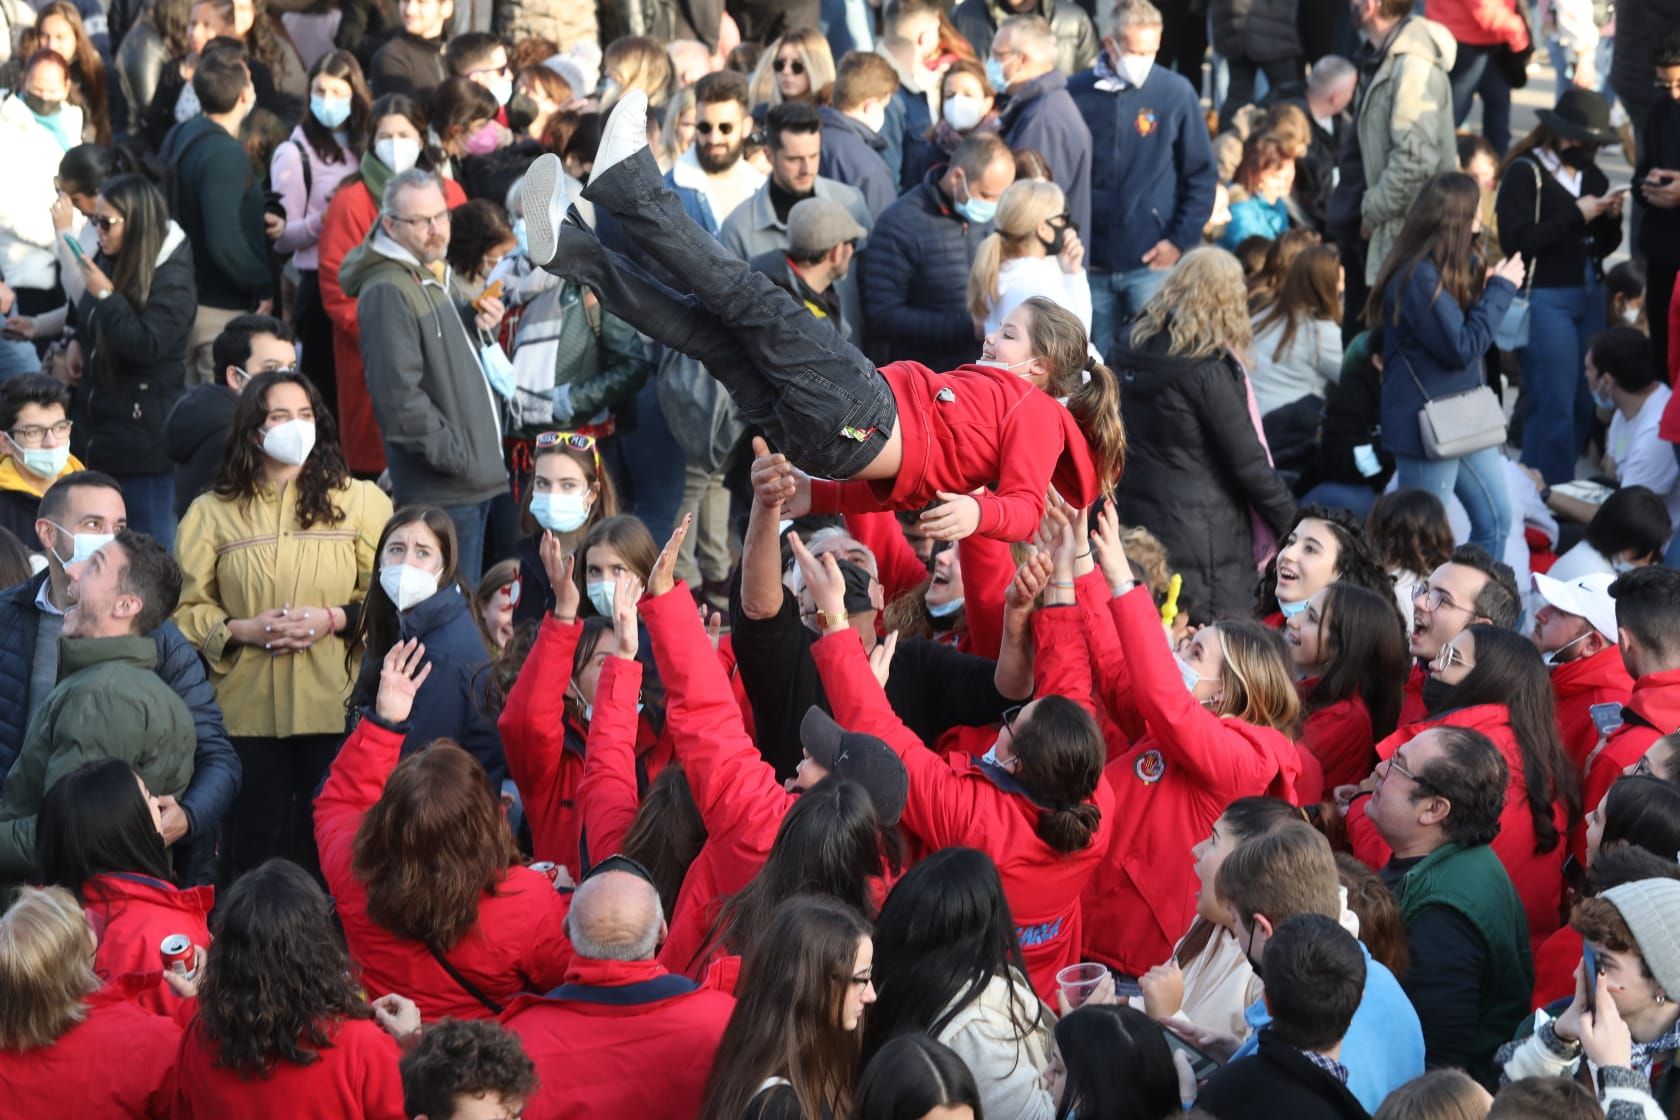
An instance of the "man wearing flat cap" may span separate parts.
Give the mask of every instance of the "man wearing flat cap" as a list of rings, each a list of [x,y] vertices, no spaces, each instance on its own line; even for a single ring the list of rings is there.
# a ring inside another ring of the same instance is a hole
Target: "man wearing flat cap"
[[[867,233],[844,206],[827,198],[811,197],[796,203],[788,214],[788,250],[777,249],[758,254],[748,261],[752,268],[769,276],[774,282],[795,297],[812,315],[831,324],[843,339],[852,336],[851,324],[846,321],[836,284],[847,277],[858,243]]]

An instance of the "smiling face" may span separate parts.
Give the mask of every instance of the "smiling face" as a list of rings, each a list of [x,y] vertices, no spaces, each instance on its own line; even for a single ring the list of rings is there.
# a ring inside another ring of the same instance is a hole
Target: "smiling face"
[[[931,581],[925,596],[926,603],[931,607],[963,599],[965,590],[956,548],[945,548],[934,559]]]
[[[1219,870],[1225,860],[1243,839],[1222,815],[1213,825],[1208,836],[1193,846],[1194,869],[1199,885],[1197,896],[1197,915],[1207,920],[1228,928],[1232,922],[1229,910],[1218,898],[1216,883]]]
[[[872,983],[874,950],[872,939],[866,935],[859,940],[851,974],[847,983],[840,1015],[842,1028],[847,1031],[859,1030],[866,1007],[876,1001],[876,993]]]
[[[1035,355],[1031,338],[1034,311],[1024,303],[1011,311],[997,330],[986,336],[981,351],[982,358],[1003,363],[1014,373],[1042,389],[1048,384],[1049,370],[1043,359]]]
[[[1294,528],[1284,542],[1277,561],[1277,598],[1283,602],[1293,603],[1308,599],[1337,579],[1340,545],[1330,524],[1317,518],[1304,518]]]
[[[435,533],[422,521],[416,520],[392,530],[387,539],[379,561],[382,566],[406,565],[440,575],[445,567],[441,543]]]
[[[1328,660],[1329,650],[1327,645],[1328,615],[1325,591],[1320,591],[1309,600],[1307,608],[1287,620],[1284,631],[1284,638],[1293,664],[1297,670],[1305,675],[1315,675]]]

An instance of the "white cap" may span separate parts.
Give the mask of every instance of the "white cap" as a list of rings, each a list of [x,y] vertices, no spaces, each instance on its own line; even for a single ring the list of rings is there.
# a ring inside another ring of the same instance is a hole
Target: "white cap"
[[[1617,577],[1615,573],[1593,573],[1569,582],[1561,581],[1537,572],[1533,577],[1534,588],[1546,603],[1563,612],[1584,618],[1610,643],[1616,643],[1618,633],[1614,600],[1609,593],[1609,587]]]

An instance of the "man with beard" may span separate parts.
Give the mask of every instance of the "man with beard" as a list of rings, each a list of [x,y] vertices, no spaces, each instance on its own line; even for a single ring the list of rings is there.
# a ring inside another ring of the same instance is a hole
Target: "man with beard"
[[[1518,624],[1522,608],[1513,568],[1490,557],[1486,551],[1472,544],[1456,547],[1447,563],[1439,566],[1413,592],[1413,626],[1409,636],[1409,653],[1416,663],[1405,684],[1399,726],[1426,720],[1432,708],[1429,702],[1431,690],[1447,687],[1429,677],[1423,667],[1435,658],[1441,648],[1473,623],[1485,623],[1511,630]]]
[[[745,77],[731,70],[706,74],[695,86],[696,110],[696,132],[693,145],[679,156],[668,175],[673,185],[697,192],[704,201],[711,220],[699,223],[715,230],[762,187],[765,177],[741,158],[745,139],[752,129],[748,103],[748,86]]]

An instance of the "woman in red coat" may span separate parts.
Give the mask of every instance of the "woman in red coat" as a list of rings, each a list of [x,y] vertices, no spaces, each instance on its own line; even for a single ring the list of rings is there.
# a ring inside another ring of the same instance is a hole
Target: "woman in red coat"
[[[130,975],[152,975],[162,972],[161,944],[173,935],[184,934],[201,951],[209,947],[208,917],[215,898],[210,885],[181,889],[169,882],[169,858],[159,829],[160,815],[157,803],[131,765],[119,759],[102,759],[79,767],[56,782],[43,799],[37,823],[37,860],[44,882],[62,886],[80,898],[98,941],[93,968],[108,985]],[[150,984],[137,996],[137,1003],[157,1013],[181,1017],[184,1000],[164,984]]]
[[[396,1034],[404,1037],[420,1028],[414,1004],[393,994],[368,1006],[335,930],[331,902],[301,867],[276,858],[241,876],[226,893],[217,912],[214,940],[197,984],[199,1012],[180,1040],[170,1115],[178,1120],[398,1120],[405,1118]]]
[[[1359,782],[1369,775],[1375,762],[1374,743],[1394,731],[1407,667],[1405,625],[1391,593],[1377,592],[1340,580],[1325,587],[1306,601],[1306,609],[1288,618],[1283,635],[1295,670],[1306,715],[1299,737],[1300,745],[1316,758],[1323,772],[1325,789]]]
[[[1474,624],[1443,646],[1431,664],[1424,694],[1432,718],[1402,727],[1377,745],[1377,756],[1384,761],[1423,730],[1440,725],[1466,727],[1482,732],[1498,747],[1508,766],[1509,780],[1500,827],[1492,845],[1524,904],[1533,949],[1562,924],[1563,869],[1569,825],[1580,813],[1580,790],[1559,738],[1549,675],[1534,645],[1520,634],[1486,624]],[[1373,869],[1384,868],[1392,854],[1365,814],[1364,798],[1351,802],[1346,819],[1352,852]]]
[[[1094,667],[1109,680],[1101,694],[1113,705],[1115,722],[1128,732],[1132,746],[1109,763],[1106,773],[1114,792],[1115,837],[1086,890],[1085,958],[1107,964],[1125,974],[1140,975],[1167,958],[1195,913],[1197,884],[1192,851],[1229,804],[1240,798],[1268,794],[1294,803],[1302,757],[1289,736],[1301,709],[1280,637],[1253,621],[1220,621],[1195,633],[1180,656],[1170,650],[1149,591],[1132,576],[1111,510],[1104,510],[1090,539],[1109,591],[1108,616],[1117,635],[1110,656]],[[1084,613],[1087,627],[1101,625],[1088,608]]]
[[[1306,610],[1307,603],[1317,594],[1335,583],[1348,583],[1393,596],[1393,580],[1382,567],[1358,520],[1345,510],[1310,505],[1299,508],[1293,525],[1260,579],[1255,610],[1256,616],[1270,626],[1280,627]]]
[[[0,922],[0,1112],[16,1117],[162,1118],[170,1115],[168,1088],[181,1033],[180,1026],[132,1001],[139,990],[159,984],[159,976],[131,977],[102,987],[88,960],[93,934],[76,899],[64,888],[24,888]]]
[[[413,166],[429,167],[425,146],[427,119],[419,103],[402,94],[389,94],[376,100],[370,109],[370,146],[361,156],[360,170],[347,177],[334,193],[324,216],[319,242],[319,280],[322,302],[333,329],[333,349],[338,381],[337,410],[342,447],[348,465],[357,475],[375,476],[385,469],[385,452],[364,377],[356,301],[344,293],[338,276],[344,257],[367,237],[376,224],[386,183],[392,175]],[[452,209],[466,202],[466,195],[453,180],[442,181],[446,203]]]
[[[362,968],[364,985],[376,996],[399,991],[416,1000],[425,1019],[494,1017],[510,997],[522,991],[546,991],[561,983],[571,954],[564,927],[567,903],[546,874],[518,865],[518,852],[504,813],[479,761],[451,741],[437,740],[398,763],[414,696],[432,671],[422,644],[412,639],[394,644],[384,658],[373,710],[365,713],[335,759],[315,803],[315,828],[323,874],[334,896],[351,954]]]

